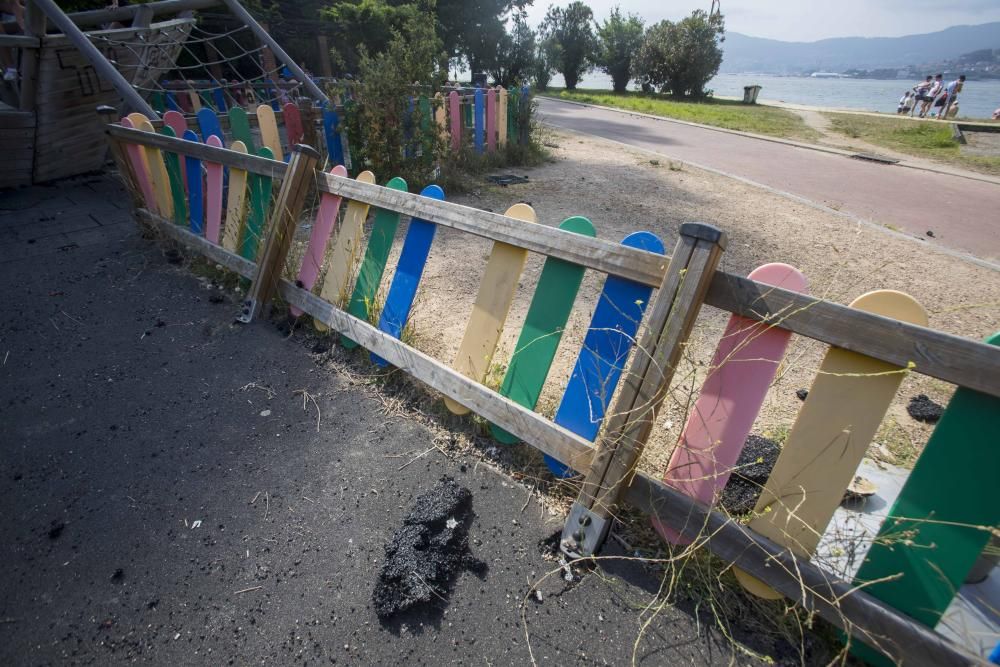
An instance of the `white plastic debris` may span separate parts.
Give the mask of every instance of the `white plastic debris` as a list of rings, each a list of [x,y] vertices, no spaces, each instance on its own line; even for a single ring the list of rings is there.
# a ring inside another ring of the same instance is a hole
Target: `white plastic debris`
[[[195,529],[200,527],[202,524],[202,520],[194,520],[191,525],[191,529]]]

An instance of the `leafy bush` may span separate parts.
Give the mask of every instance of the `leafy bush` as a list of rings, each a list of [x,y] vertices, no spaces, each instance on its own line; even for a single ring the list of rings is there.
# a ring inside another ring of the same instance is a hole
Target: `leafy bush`
[[[441,44],[436,35],[433,15],[422,14],[406,22],[401,31],[395,31],[385,50],[372,56],[362,47],[359,65],[359,80],[352,88],[352,100],[346,104],[345,121],[353,164],[356,170],[372,169],[381,183],[395,176],[402,176],[414,189],[432,181],[438,163],[446,148],[443,138],[437,133],[420,130],[433,122],[433,107],[429,113],[407,93],[417,96],[415,85],[420,86],[430,100],[447,75],[437,67],[443,59]]]
[[[546,39],[549,61],[553,68],[563,75],[567,89],[574,90],[581,76],[592,67],[596,44],[593,28],[593,14],[590,7],[578,0],[563,8],[550,6],[542,24],[542,34]]]
[[[607,19],[597,27],[598,47],[595,59],[600,69],[612,77],[613,89],[617,94],[625,92],[631,76],[633,56],[642,46],[644,34],[643,19],[630,13],[627,17],[622,15],[619,8],[615,7]]]
[[[648,29],[633,65],[634,74],[645,90],[655,88],[679,97],[688,96],[697,98],[706,96],[705,86],[718,71],[723,55],[720,43],[724,38],[724,21],[721,14],[709,14],[702,10],[696,10],[688,17],[676,23],[665,20],[652,26]]]

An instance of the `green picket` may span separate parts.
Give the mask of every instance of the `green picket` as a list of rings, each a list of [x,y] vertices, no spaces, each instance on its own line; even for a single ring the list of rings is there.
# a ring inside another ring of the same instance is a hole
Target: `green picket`
[[[585,272],[584,267],[550,256],[545,262],[524,323],[499,393],[517,403],[533,410],[540,395]],[[596,235],[593,225],[587,218],[576,216],[567,219],[558,227],[562,230],[591,237]],[[520,440],[496,425],[491,425],[491,432],[496,439],[505,444],[515,444]]]
[[[347,307],[347,312],[364,321],[371,321],[378,290],[381,283],[401,214],[385,209],[376,209],[373,225],[366,251],[350,301]],[[395,190],[406,192],[408,187],[404,179],[396,177],[387,182],[386,187]],[[345,336],[341,336],[341,344],[348,349],[354,349],[359,344]]]
[[[240,251],[241,256],[251,261],[255,261],[266,223],[266,218],[271,198],[272,178],[252,173],[249,175],[250,207]],[[258,156],[270,159],[275,159],[273,153],[269,147],[262,147],[257,151]]]
[[[1000,458],[997,436],[1000,431],[1000,399],[966,388],[958,388],[899,494],[855,578],[855,584],[864,586],[864,591],[927,626],[935,628],[990,538],[990,531],[1000,525],[1000,506],[995,497]],[[888,665],[892,662],[870,647],[854,641],[851,652],[875,665]],[[999,331],[985,342],[1000,347]]]
[[[173,204],[174,222],[179,225],[186,225],[188,221],[186,196],[179,156],[175,153],[164,151],[163,155],[168,176]],[[176,133],[170,126],[164,125],[160,130],[161,135],[176,138]]]

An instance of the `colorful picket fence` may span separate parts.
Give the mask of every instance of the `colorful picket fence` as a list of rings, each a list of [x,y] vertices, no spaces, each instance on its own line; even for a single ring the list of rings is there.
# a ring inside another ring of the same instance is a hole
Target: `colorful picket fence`
[[[150,106],[161,115],[169,110],[187,114],[195,114],[203,108],[208,108],[222,115],[236,106],[247,110],[254,109],[263,102],[269,105],[277,112],[285,105],[297,101],[300,85],[296,82],[260,80],[251,81],[205,80],[184,80],[159,81],[159,87],[150,94]]]
[[[726,235],[706,225],[684,225],[669,259],[659,237],[640,231],[616,243],[599,240],[593,222],[577,215],[554,227],[538,224],[532,207],[518,203],[501,216],[448,203],[437,185],[412,195],[400,177],[380,187],[369,171],[351,180],[340,165],[324,174],[297,149],[287,165],[276,158],[289,150],[276,138],[271,109],[256,112],[262,140],[257,150],[240,119],[232,127],[243,139],[224,137],[203,108],[197,117],[199,133],[181,115],[167,117],[159,131],[135,113],[109,129],[116,155],[148,220],[254,282],[246,316],[278,292],[291,304],[293,316],[310,315],[319,329],[336,329],[346,347],[367,347],[376,363],[397,365],[445,395],[447,408],[455,414],[478,413],[490,421],[497,443],[527,442],[542,451],[555,475],[583,474],[584,485],[564,532],[563,549],[587,555],[599,546],[614,506],[624,498],[649,511],[665,540],[683,545],[712,528],[711,546],[729,540],[739,582],[756,596],[800,598],[801,577],[835,592],[850,590],[808,563],[906,372],[920,372],[961,385],[881,530],[886,534],[906,529],[914,547],[875,545],[857,574],[857,584],[876,582],[833,603],[801,598],[836,623],[844,610],[863,618],[850,632],[887,655],[914,657],[914,645],[934,659],[958,650],[932,631],[1000,519],[1000,505],[990,497],[1000,457],[994,438],[1000,424],[1000,333],[982,344],[926,329],[926,311],[910,296],[893,290],[870,291],[846,307],[808,296],[805,277],[792,266],[768,263],[744,278],[716,271]],[[794,332],[826,342],[830,347],[746,530],[710,509],[726,484]],[[473,233],[494,240],[458,353],[449,365],[433,360],[401,342],[438,225]],[[702,302],[732,312],[695,405],[661,483],[633,470]],[[534,412],[586,269],[607,275],[553,422]],[[498,393],[483,385],[504,329],[528,251],[547,256]],[[300,266],[284,266],[303,199],[314,182],[321,201]],[[504,105],[500,94],[481,105],[485,129]],[[465,115],[451,96],[448,117],[432,124],[437,131]],[[388,292],[381,299],[378,290],[386,271],[393,271]],[[403,215],[411,218],[405,238],[394,239]],[[402,243],[396,267],[387,265],[393,243]],[[223,170],[228,174],[228,203],[223,205]],[[275,205],[270,205],[276,180],[283,182]],[[371,213],[375,222],[366,238],[363,225]],[[283,270],[299,278],[295,283],[278,279]],[[876,599],[896,608],[888,617]],[[867,659],[878,660],[880,654],[862,647]],[[903,571],[900,582],[885,576]],[[688,510],[664,512],[663,505]]]
[[[439,92],[435,97],[435,108],[443,110],[435,119],[440,132],[447,137],[451,150],[457,153],[466,147],[478,154],[491,153],[504,149],[508,144],[526,145],[529,141],[531,93],[528,86],[507,90],[500,86],[467,90],[452,90],[445,96]]]
[[[503,151],[508,144],[522,145],[528,142],[531,91],[528,85],[508,90],[500,86],[491,88],[459,89],[437,92],[431,96],[425,93],[408,97],[406,127],[411,141],[415,133],[437,133],[455,153],[466,149],[479,154]],[[173,81],[161,83],[163,89],[151,94],[150,105],[161,115],[171,113],[197,117],[203,110],[221,118],[230,117],[236,109],[256,115],[261,106],[270,106],[279,118],[291,107],[300,107],[281,83],[265,82],[248,83],[244,82]],[[351,166],[344,123],[344,104],[332,103],[319,108],[324,146],[331,164]],[[348,88],[338,100],[349,106],[353,96]],[[295,121],[309,123],[301,111]],[[271,100],[265,105],[259,104],[257,100]]]

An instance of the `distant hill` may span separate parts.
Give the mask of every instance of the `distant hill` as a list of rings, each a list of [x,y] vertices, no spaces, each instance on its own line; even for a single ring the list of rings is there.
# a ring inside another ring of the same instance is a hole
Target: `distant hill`
[[[811,42],[788,42],[754,37],[732,32],[726,34],[721,72],[751,72],[787,74],[820,71],[838,72],[851,69],[903,67],[953,59],[974,50],[1000,48],[1000,21],[978,25],[956,26],[932,33],[899,37],[864,38],[860,37],[834,38]]]

